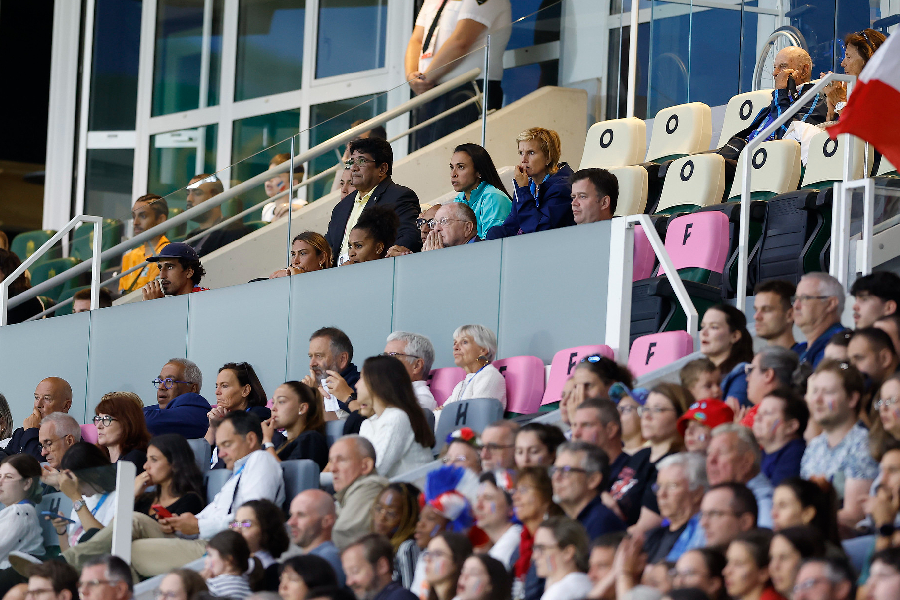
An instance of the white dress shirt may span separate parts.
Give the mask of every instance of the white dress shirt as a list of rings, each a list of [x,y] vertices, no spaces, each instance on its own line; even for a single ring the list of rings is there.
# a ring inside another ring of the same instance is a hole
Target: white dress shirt
[[[434,410],[437,408],[437,404],[428,384],[426,381],[421,380],[419,381],[413,381],[412,383],[418,403],[423,409]]]

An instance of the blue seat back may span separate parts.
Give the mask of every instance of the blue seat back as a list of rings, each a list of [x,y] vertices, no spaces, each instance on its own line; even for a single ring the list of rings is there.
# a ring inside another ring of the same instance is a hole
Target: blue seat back
[[[213,470],[207,470],[204,474],[204,478],[206,490],[206,494],[207,504],[211,503],[215,497],[222,488],[224,484],[232,475],[232,471],[225,469],[217,469]]]
[[[503,407],[498,399],[488,398],[477,398],[451,403],[443,408],[439,419],[435,436],[436,440],[434,452],[438,453],[445,443],[446,437],[452,432],[463,427],[469,427],[478,433],[482,432],[484,428],[494,422],[503,418]]]
[[[188,439],[187,441],[193,452],[196,462],[201,473],[204,473],[210,470],[211,464],[212,449],[208,442],[203,438],[196,439]]]
[[[285,487],[285,499],[283,508],[286,514],[289,512],[289,507],[292,500],[296,495],[303,491],[310,489],[317,489],[319,486],[319,467],[314,461],[306,459],[290,460],[282,461],[281,465],[283,472],[283,476]]]
[[[343,429],[345,422],[344,420],[336,420],[332,421],[327,421],[325,427],[326,435],[326,439],[329,449],[335,441],[343,435]]]
[[[40,512],[47,511],[56,513],[60,513],[67,517],[70,515],[73,503],[71,499],[61,492],[57,492],[44,495],[41,501],[36,507],[41,525],[43,541],[45,548],[59,547],[59,540],[54,526],[51,521],[40,516]]]

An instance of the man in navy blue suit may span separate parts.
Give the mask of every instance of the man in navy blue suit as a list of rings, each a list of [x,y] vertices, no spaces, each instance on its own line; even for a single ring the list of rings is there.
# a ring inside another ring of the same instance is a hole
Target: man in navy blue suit
[[[158,435],[165,433],[178,433],[189,439],[203,438],[210,424],[207,415],[210,409],[208,401],[199,394],[202,384],[202,374],[198,366],[188,359],[173,358],[164,365],[159,376],[153,383],[157,390],[157,405],[145,406],[144,413],[147,427],[151,434]]]
[[[417,252],[422,246],[420,234],[416,225],[416,219],[420,211],[419,199],[413,190],[395,183],[391,180],[393,156],[391,146],[386,140],[372,137],[352,140],[349,145],[350,157],[348,164],[352,182],[356,190],[345,197],[334,207],[326,236],[337,267],[346,262],[348,253],[348,236],[366,207],[376,205],[393,209],[399,218],[398,234],[395,244]]]

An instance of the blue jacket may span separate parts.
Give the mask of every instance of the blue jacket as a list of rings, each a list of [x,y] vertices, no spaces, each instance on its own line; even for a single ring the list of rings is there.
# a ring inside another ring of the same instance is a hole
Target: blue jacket
[[[561,163],[560,168],[541,183],[536,185],[536,198],[529,185],[521,188],[516,184],[511,211],[502,225],[493,227],[487,231],[486,239],[498,239],[515,235],[559,228],[574,225],[574,219],[571,207],[571,186],[568,180],[574,171],[565,163]]]
[[[204,437],[209,427],[209,421],[207,415],[211,407],[207,400],[197,393],[185,393],[170,401],[164,409],[156,405],[144,407],[144,414],[148,430],[154,435],[158,435],[166,433],[177,433],[188,439],[195,439]]]

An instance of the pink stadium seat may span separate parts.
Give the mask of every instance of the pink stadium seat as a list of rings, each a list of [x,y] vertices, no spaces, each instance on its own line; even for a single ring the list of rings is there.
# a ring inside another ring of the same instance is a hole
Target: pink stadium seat
[[[629,355],[628,366],[635,377],[640,377],[649,372],[662,367],[694,352],[692,337],[685,331],[670,331],[641,336],[636,339],[632,345]]]
[[[699,212],[674,218],[670,222],[667,229],[665,247],[671,258],[676,269],[697,268],[722,274],[729,254],[729,219],[723,212],[711,211],[708,212]],[[661,265],[658,275],[663,275],[664,271]]]
[[[96,444],[98,440],[98,435],[96,426],[92,424],[84,424],[80,426],[81,430],[82,441],[88,442],[94,444]]]
[[[457,367],[449,367],[447,368],[433,369],[430,374],[429,379],[429,383],[430,389],[439,407],[443,405],[444,401],[448,398],[457,384],[464,379],[466,373],[464,369]]]
[[[598,354],[614,360],[614,351],[607,345],[588,345],[561,350],[556,353],[551,363],[550,374],[544,394],[541,406],[558,402],[564,386],[579,362],[585,357]]]
[[[653,276],[653,271],[655,264],[656,257],[648,238],[640,225],[635,225],[634,230],[633,276],[633,281],[649,278]]]
[[[503,374],[506,380],[507,398],[506,411],[526,415],[538,413],[544,393],[544,379],[545,367],[543,362],[540,358],[533,356],[518,356],[495,361],[492,364]]]

